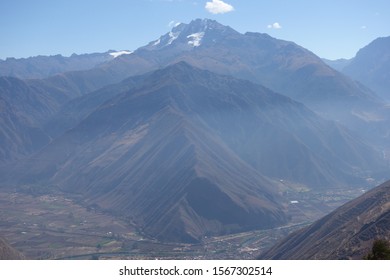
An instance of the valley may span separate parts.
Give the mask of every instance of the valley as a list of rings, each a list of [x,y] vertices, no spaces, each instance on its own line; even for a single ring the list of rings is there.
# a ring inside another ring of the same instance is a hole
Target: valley
[[[28,259],[199,259],[253,259],[292,232],[310,224],[332,210],[364,192],[362,188],[346,190],[309,191],[302,188],[298,191],[284,193],[285,199],[290,201],[288,211],[291,215],[291,220],[287,225],[273,229],[265,230],[256,230],[229,235],[204,237],[199,244],[165,243],[149,238],[138,231],[136,227],[125,220],[93,207],[84,206],[79,197],[69,198],[60,193],[44,194],[37,193],[34,189],[26,186],[21,190],[1,190],[0,195],[0,232],[11,244]]]

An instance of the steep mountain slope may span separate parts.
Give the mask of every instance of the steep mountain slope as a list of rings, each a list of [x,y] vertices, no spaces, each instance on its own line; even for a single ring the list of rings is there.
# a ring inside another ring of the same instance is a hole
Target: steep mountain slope
[[[147,234],[163,240],[193,242],[208,234],[218,234],[258,228],[268,228],[283,224],[287,221],[276,184],[262,175],[304,183],[316,187],[360,183],[365,174],[356,174],[374,166],[380,167],[380,163],[372,149],[350,136],[347,131],[333,123],[323,120],[300,104],[258,85],[194,68],[185,63],[180,63],[138,78],[130,79],[129,91],[124,90],[124,83],[109,88],[118,88],[119,92],[89,114],[75,127],[53,141],[45,148],[28,160],[15,167],[15,171],[8,174],[15,183],[27,183],[54,184],[66,192],[81,193],[85,201],[126,217],[136,224]],[[80,99],[80,104],[89,105],[88,99]]]
[[[378,38],[360,50],[347,66],[342,69],[342,72],[357,80],[372,89],[382,98],[388,102],[390,99],[390,37],[386,37],[382,38]]]
[[[19,260],[24,259],[23,255],[10,246],[4,239],[0,237],[0,260]]]
[[[18,59],[12,58],[8,58],[5,60],[0,60],[0,76],[8,76],[23,79],[39,79],[46,78],[53,75],[65,72],[91,69],[98,65],[111,60],[122,54],[127,54],[132,53],[127,51],[118,52],[114,51],[109,51],[104,53],[100,53],[84,54],[80,55],[74,54],[69,57],[65,57],[61,55],[49,56],[40,56]]]
[[[47,86],[43,86],[44,82],[37,80],[22,80],[10,77],[0,77],[0,97],[15,108],[17,110],[17,114],[21,116],[35,125],[44,123],[51,115],[58,111],[62,104],[70,100],[72,97],[60,90],[56,90]]]
[[[31,125],[26,121],[18,116],[18,115],[8,103],[4,99],[0,97],[0,164],[18,159],[23,156],[27,155],[48,143],[51,138],[40,129]]]
[[[44,128],[46,132],[53,137],[59,136],[60,135],[67,130],[72,128],[107,101],[116,96],[131,90],[133,90],[142,85],[144,79],[147,75],[141,75],[128,78],[119,83],[106,86],[100,89],[73,99],[63,105],[59,111],[51,118],[45,124]]]
[[[53,115],[58,111],[61,105],[71,98],[59,91],[48,91],[40,86],[34,81],[23,81],[16,78],[6,77],[0,77],[0,143],[0,163],[2,163],[20,158],[44,146],[50,141],[50,137],[42,130],[42,125]]]
[[[388,239],[390,231],[390,180],[359,197],[341,207],[308,227],[292,234],[270,250],[261,257],[266,259],[270,258],[275,259],[361,259],[370,252],[371,247],[375,239]]]

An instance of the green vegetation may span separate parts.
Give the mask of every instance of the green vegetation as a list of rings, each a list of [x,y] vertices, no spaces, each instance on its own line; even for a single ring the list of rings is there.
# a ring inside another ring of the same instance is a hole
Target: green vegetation
[[[379,239],[374,241],[372,248],[370,253],[364,257],[364,259],[371,260],[390,260],[390,245],[389,241],[381,239]]]

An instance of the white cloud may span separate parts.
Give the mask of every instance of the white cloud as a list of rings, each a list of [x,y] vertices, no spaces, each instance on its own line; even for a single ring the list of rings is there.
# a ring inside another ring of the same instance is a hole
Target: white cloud
[[[368,28],[366,27],[368,26],[363,25],[362,27],[361,25],[361,29],[363,29],[363,30]]]
[[[274,22],[276,23],[270,24],[268,25],[267,28],[272,29],[281,29],[282,27],[278,22]]]
[[[231,5],[224,2],[220,0],[212,0],[211,2],[207,2],[205,8],[207,11],[213,14],[222,14],[234,11],[234,7]]]

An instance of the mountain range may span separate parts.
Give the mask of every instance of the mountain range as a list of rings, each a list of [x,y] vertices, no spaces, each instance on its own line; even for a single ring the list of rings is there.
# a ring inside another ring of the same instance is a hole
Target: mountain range
[[[373,92],[329,67],[319,58],[309,51],[291,42],[275,39],[266,34],[252,33],[242,34],[213,20],[203,20],[197,19],[188,24],[183,23],[175,27],[168,33],[131,53],[122,53],[114,59],[98,65],[90,70],[80,70],[58,74],[42,80],[35,80],[39,87],[43,87],[46,92],[59,91],[72,98],[86,94],[108,85],[117,83],[130,76],[142,74],[165,67],[173,63],[184,61],[196,67],[212,71],[216,73],[230,75],[240,78],[248,79],[302,102],[314,111],[327,119],[334,120],[346,126],[359,136],[383,147],[388,147],[388,129],[389,111],[383,102],[379,100]],[[67,98],[62,104],[66,104]]]
[[[0,162],[0,175],[3,184],[51,186],[67,194],[79,194],[86,205],[95,205],[134,224],[145,235],[165,241],[198,242],[205,236],[281,226],[289,221],[285,200],[281,195],[280,181],[301,184],[313,189],[366,185],[369,178],[382,179],[388,170],[382,151],[386,145],[389,117],[387,107],[372,91],[333,69],[312,53],[294,43],[275,39],[266,34],[252,33],[242,34],[215,21],[197,19],[188,24],[177,25],[168,33],[133,52],[117,52],[104,62],[90,59],[85,65],[76,63],[73,70],[38,79],[0,78],[1,133]]]
[[[383,146],[387,146],[388,141],[390,112],[388,108],[372,90],[326,65],[321,59],[311,52],[292,42],[275,39],[266,34],[249,32],[242,34],[229,27],[212,20],[204,19],[198,19],[186,24],[182,23],[176,26],[168,33],[127,55],[121,55],[116,59],[98,66],[91,70],[67,73],[62,77],[53,77],[51,82],[56,84],[67,85],[72,92],[78,91],[78,94],[84,94],[100,88],[106,85],[119,82],[127,77],[146,73],[182,61],[199,68],[226,75],[249,80],[260,84],[303,103],[311,109],[325,118],[333,120],[347,126],[360,136]]]
[[[109,61],[123,54],[130,54],[130,51],[111,51],[113,50],[102,53],[83,54],[81,55],[73,54],[69,57],[65,57],[61,55],[47,56],[40,56],[18,59],[12,58],[8,58],[5,60],[0,60],[0,76],[5,76],[14,77],[22,79],[41,79],[58,74],[71,71],[87,70],[93,68],[98,65]]]

